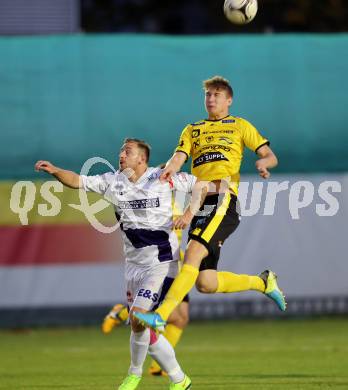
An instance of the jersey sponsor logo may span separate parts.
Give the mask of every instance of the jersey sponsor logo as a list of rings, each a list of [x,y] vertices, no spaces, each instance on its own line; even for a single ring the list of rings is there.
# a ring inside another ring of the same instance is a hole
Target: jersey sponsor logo
[[[140,209],[155,208],[160,206],[159,198],[157,197],[158,198],[140,199],[128,201],[119,201],[117,206],[121,209]]]
[[[150,290],[141,288],[138,292],[137,296],[145,298],[152,300],[152,302],[156,302],[158,300],[159,294],[157,293],[152,293],[152,291]]]
[[[198,123],[193,123],[190,125],[195,126],[200,126],[205,124],[205,122],[203,121]]]
[[[233,142],[227,137],[219,137],[219,141],[224,142],[228,144],[232,144]]]
[[[222,153],[216,152],[209,152],[200,156],[193,161],[193,166],[194,168],[201,165],[212,162],[221,161],[223,160],[228,161],[228,160]]]
[[[203,135],[208,134],[214,134],[218,133],[223,134],[231,134],[235,131],[233,130],[208,130],[210,131],[206,131],[202,132]]]
[[[231,148],[224,145],[220,145],[215,144],[211,145],[206,145],[202,147],[201,151],[203,152],[209,150],[215,151],[218,150],[222,150],[228,152],[232,149]]]
[[[227,119],[229,120],[222,120],[221,123],[235,123],[235,120],[231,119]]]
[[[209,136],[205,137],[207,143],[209,143],[213,141],[214,139],[214,137],[212,136]]]
[[[192,132],[192,138],[197,138],[200,134],[200,129],[194,129]]]

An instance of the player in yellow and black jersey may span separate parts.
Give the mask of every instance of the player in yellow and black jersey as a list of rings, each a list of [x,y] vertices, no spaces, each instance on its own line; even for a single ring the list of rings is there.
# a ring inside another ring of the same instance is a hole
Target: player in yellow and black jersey
[[[223,180],[229,180],[232,191],[237,195],[240,176],[239,172],[243,156],[243,151],[245,146],[257,153],[264,145],[269,145],[269,141],[260,135],[254,126],[244,119],[227,115],[221,119],[203,120],[186,126],[181,135],[178,146],[175,151],[177,153],[183,152],[187,157],[192,156],[191,172],[201,180],[210,181]]]
[[[171,313],[195,284],[199,291],[206,293],[228,293],[251,290],[262,292],[275,301],[280,310],[287,309],[284,296],[277,286],[276,275],[267,269],[258,276],[240,275],[229,272],[217,272],[217,266],[222,244],[237,228],[240,218],[237,205],[238,186],[240,178],[239,173],[245,147],[255,151],[258,157],[256,167],[261,177],[267,179],[270,175],[269,169],[277,166],[277,159],[269,145],[269,141],[261,135],[253,125],[244,119],[229,115],[229,109],[233,100],[233,91],[228,81],[222,77],[216,76],[203,82],[205,94],[205,106],[209,118],[188,125],[184,128],[174,154],[167,164],[161,176],[161,180],[169,180],[172,175],[179,170],[190,155],[192,159],[191,173],[197,176],[199,182],[209,182],[209,186],[203,186],[205,192],[200,209],[201,213],[195,216],[198,208],[192,205],[174,222],[175,228],[184,228],[190,224],[189,241],[185,253],[184,264],[167,294],[161,306],[153,313],[139,314],[140,321],[154,328],[163,326]]]

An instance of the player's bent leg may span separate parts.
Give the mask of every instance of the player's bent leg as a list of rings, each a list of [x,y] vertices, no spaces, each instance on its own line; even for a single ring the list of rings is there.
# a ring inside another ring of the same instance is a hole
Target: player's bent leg
[[[105,334],[109,334],[115,326],[116,327],[125,322],[128,318],[128,311],[127,307],[122,304],[116,304],[111,310],[105,317],[102,324],[102,332]]]
[[[174,349],[181,337],[184,329],[187,325],[189,321],[189,303],[184,301],[172,312],[168,319],[168,322],[163,335],[169,342]],[[149,370],[149,374],[156,376],[168,376],[165,372],[155,360],[152,360]]]
[[[158,335],[153,329],[150,330],[151,334],[149,352],[153,359],[157,361],[164,371],[166,371],[171,381],[171,386],[181,386],[181,387],[169,387],[176,389],[189,388],[188,385],[187,377],[181,368],[176,359],[175,353],[173,348],[166,338],[161,334]],[[182,387],[186,382],[187,383],[186,387]]]
[[[164,301],[155,312],[145,313],[135,313],[135,315],[143,325],[147,326],[153,329],[163,329],[169,316],[173,311],[181,302],[195,284],[197,278],[199,274],[199,268],[203,258],[207,256],[208,252],[205,246],[197,241],[191,239],[186,250],[184,264],[179,272],[165,297]]]
[[[172,346],[174,349],[181,337],[184,328],[180,328],[174,324],[168,323],[163,334],[163,335],[169,342]],[[156,376],[167,376],[167,374],[161,367],[157,362],[157,361],[152,359],[151,362],[149,369],[149,374]]]
[[[168,319],[168,325],[166,326],[172,325],[183,330],[188,325],[189,321],[189,303],[188,299],[180,303],[178,307],[172,312]]]
[[[237,274],[230,272],[217,272],[217,276],[218,284],[216,291],[218,293],[230,293],[246,291],[251,290],[263,292],[265,291],[265,284],[261,277],[257,276],[242,274]]]
[[[207,270],[200,271],[199,275],[196,282],[196,287],[199,292],[208,294],[210,293],[214,293],[217,291],[218,287],[218,274],[216,270],[211,269],[207,269]]]
[[[286,309],[287,304],[285,300],[285,296],[284,294],[279,288],[277,284],[277,275],[273,272],[270,270],[266,270],[260,274],[260,278],[264,281],[266,287],[264,292],[266,296],[273,300],[281,311],[285,311]]]
[[[214,270],[205,270],[200,272],[199,276],[197,279],[196,286],[199,292],[208,294],[215,293],[230,293],[246,291],[253,290],[263,292],[265,291],[265,285],[261,277],[257,276],[242,274],[237,274],[230,272],[218,272]]]
[[[169,316],[177,306],[178,306],[193,287],[199,274],[199,268],[203,258],[208,254],[208,252],[204,245],[194,240],[190,240],[186,249],[184,263],[180,271],[176,277],[163,302],[156,311],[160,315],[163,320],[167,320]]]

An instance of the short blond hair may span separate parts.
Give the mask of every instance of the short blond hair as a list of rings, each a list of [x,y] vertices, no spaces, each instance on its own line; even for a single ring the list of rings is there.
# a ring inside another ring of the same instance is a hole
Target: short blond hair
[[[130,143],[128,142],[136,143],[137,147],[144,152],[146,160],[146,163],[148,163],[150,156],[151,147],[149,144],[142,140],[135,138],[125,138],[123,142],[125,143],[123,144]]]
[[[233,90],[229,82],[230,81],[225,78],[221,76],[215,76],[211,78],[203,81],[203,89],[206,90],[209,88],[214,87],[212,88],[220,89],[226,91],[228,95],[232,98],[233,96]]]

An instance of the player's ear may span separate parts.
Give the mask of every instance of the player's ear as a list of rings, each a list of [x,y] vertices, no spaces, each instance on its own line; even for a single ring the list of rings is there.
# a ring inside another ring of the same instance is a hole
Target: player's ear
[[[146,162],[146,157],[144,152],[141,153],[141,158],[139,162],[139,164],[147,163]]]

